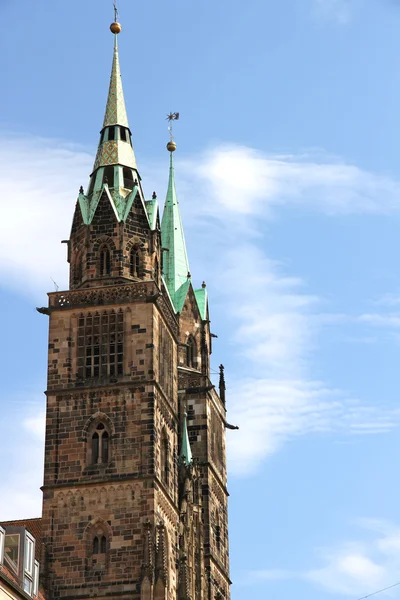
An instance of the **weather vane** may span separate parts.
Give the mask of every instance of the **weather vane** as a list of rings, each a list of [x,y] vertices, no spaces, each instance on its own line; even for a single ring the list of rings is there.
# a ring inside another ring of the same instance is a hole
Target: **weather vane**
[[[118,20],[119,15],[117,6],[117,2],[118,1],[114,0],[113,4],[114,8],[114,21],[117,22]]]
[[[170,141],[173,142],[174,138],[173,139],[172,122],[175,121],[179,120],[179,116],[180,116],[179,112],[171,112],[167,115],[166,119],[168,120],[169,124],[168,131],[169,129],[170,137]]]

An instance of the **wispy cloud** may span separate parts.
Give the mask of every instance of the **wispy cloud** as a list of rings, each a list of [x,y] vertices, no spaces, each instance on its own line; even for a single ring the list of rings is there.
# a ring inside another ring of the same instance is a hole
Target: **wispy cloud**
[[[374,539],[349,541],[333,548],[326,548],[319,551],[320,559],[324,566],[308,571],[303,577],[329,592],[355,597],[359,595],[371,593],[380,588],[388,587],[398,581],[398,575],[400,563],[400,526],[381,520],[365,519],[360,521],[361,526],[375,534]],[[357,595],[354,590],[358,590]]]
[[[212,216],[221,209],[232,215],[256,215],[258,219],[270,218],[278,208],[289,206],[301,206],[327,215],[366,214],[389,214],[400,211],[400,182],[385,176],[365,171],[353,165],[346,164],[321,152],[317,152],[294,155],[268,155],[247,147],[228,145],[215,148],[192,160],[182,161],[182,167],[192,176],[196,177],[197,190],[203,190],[203,199],[202,210],[207,209]]]
[[[7,424],[3,428],[0,443],[0,454],[2,458],[2,469],[0,483],[0,514],[2,520],[36,517],[41,515],[42,501],[42,494],[39,488],[43,479],[44,441],[44,426],[45,420],[43,400],[34,400],[29,403],[23,402],[25,419],[21,422],[16,411],[13,419],[8,412]],[[22,405],[15,396],[13,405]],[[5,407],[3,407],[3,415],[5,412]]]
[[[268,156],[246,147],[222,146],[195,157],[181,161],[177,168],[179,193],[189,210],[187,227],[192,235],[200,236],[199,219],[208,218],[208,227],[200,231],[204,239],[220,220],[228,220],[229,227],[219,228],[218,235],[206,237],[213,258],[207,277],[214,289],[220,289],[230,322],[239,325],[233,334],[235,349],[243,358],[243,371],[232,383],[229,403],[231,420],[237,420],[242,429],[232,437],[230,453],[232,470],[240,474],[257,464],[293,437],[324,431],[337,431],[336,421],[346,424],[349,433],[373,433],[386,431],[397,424],[397,414],[368,408],[344,391],[334,389],[309,375],[320,329],[339,315],[324,315],[321,311],[321,301],[298,275],[289,275],[283,266],[267,257],[260,245],[262,234],[261,223],[283,207],[292,205],[321,212],[327,215],[358,213],[371,214],[399,211],[400,185],[389,178],[369,173],[321,155]],[[67,284],[65,249],[59,242],[68,236],[78,186],[86,181],[92,165],[92,157],[80,149],[50,140],[0,138],[0,159],[4,167],[1,176],[3,218],[0,225],[0,270],[3,282],[38,299],[48,290],[51,276],[63,287]],[[155,172],[157,181],[165,180],[156,166],[148,165],[144,170]],[[18,217],[18,237],[8,225]],[[238,273],[246,273],[246,285],[238,285]],[[35,470],[37,481],[41,476],[41,463]],[[26,424],[40,429],[40,420]],[[16,190],[15,181],[21,182]]]

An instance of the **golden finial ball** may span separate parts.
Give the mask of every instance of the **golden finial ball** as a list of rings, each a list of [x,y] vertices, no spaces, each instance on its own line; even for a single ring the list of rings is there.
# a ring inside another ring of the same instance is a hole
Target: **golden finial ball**
[[[114,22],[110,25],[110,29],[113,34],[118,34],[122,31],[122,27],[120,23],[116,22]]]
[[[171,141],[168,142],[167,146],[167,150],[170,152],[174,152],[176,150],[177,146],[175,142],[171,140]]]

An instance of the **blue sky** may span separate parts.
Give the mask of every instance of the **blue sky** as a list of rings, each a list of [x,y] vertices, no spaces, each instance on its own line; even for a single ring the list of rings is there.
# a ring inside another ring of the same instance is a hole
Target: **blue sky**
[[[268,0],[140,3],[119,0],[124,31],[119,40],[125,94],[136,153],[148,198],[155,189],[162,200],[166,192],[168,169],[166,112],[181,111],[181,120],[177,126],[176,176],[193,279],[208,285],[215,342],[211,366],[226,365],[229,418],[241,431],[229,433],[231,567],[233,600],[295,597],[299,600],[356,599],[400,580],[400,522],[398,473],[400,465],[400,272],[398,259],[400,252],[400,2],[393,0]],[[34,308],[45,304],[54,279],[61,288],[67,285],[65,249],[59,241],[68,237],[78,186],[87,184],[102,122],[112,57],[112,38],[108,30],[113,2],[104,0],[58,2],[1,0],[0,64],[4,91],[0,96],[0,180],[1,192],[0,249],[2,345],[0,516],[5,519],[40,515],[47,322]],[[382,596],[399,598],[398,587]]]

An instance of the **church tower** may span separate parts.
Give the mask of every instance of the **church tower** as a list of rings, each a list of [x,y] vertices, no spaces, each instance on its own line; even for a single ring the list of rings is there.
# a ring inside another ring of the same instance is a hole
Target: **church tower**
[[[70,290],[49,293],[49,307],[38,310],[49,316],[47,408],[43,499],[43,548],[41,580],[47,600],[97,598],[128,600],[226,600],[230,599],[225,442],[226,415],[223,376],[219,396],[210,380],[211,335],[206,284],[199,289],[193,288],[175,184],[173,158],[176,145],[172,138],[167,147],[170,153],[169,183],[161,222],[156,194],[147,201],[136,161],[124,99],[117,41],[122,26],[115,21],[110,27],[115,39],[112,70],[104,121],[97,154],[87,189],[80,188],[67,247],[70,270]]]

